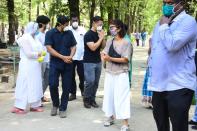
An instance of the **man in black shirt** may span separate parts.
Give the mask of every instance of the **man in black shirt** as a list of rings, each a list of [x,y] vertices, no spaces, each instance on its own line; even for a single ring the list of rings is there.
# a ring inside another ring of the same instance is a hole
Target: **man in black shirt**
[[[92,20],[92,28],[85,34],[84,39],[85,48],[84,57],[84,71],[85,79],[84,98],[84,107],[87,108],[91,108],[91,106],[97,108],[99,107],[95,100],[97,90],[101,73],[101,66],[102,68],[100,53],[100,49],[101,49],[104,37],[104,31],[102,30],[103,22],[102,18],[98,16],[94,16]]]

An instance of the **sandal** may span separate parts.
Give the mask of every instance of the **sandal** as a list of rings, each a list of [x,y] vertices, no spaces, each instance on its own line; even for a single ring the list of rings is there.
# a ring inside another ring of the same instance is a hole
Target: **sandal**
[[[38,107],[36,108],[30,108],[30,111],[33,112],[43,112],[44,110],[42,108]]]
[[[110,117],[111,118],[109,118],[104,122],[104,126],[107,127],[108,127],[114,124],[114,119]]]
[[[20,114],[25,114],[28,113],[24,110],[19,108],[14,107],[11,111],[11,113]]]

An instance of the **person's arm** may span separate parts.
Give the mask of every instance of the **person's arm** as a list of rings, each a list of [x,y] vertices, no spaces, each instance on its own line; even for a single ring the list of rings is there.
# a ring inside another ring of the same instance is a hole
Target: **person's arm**
[[[76,50],[76,46],[72,46],[74,47],[71,47],[71,51],[70,55],[71,59],[75,54]]]
[[[120,63],[128,63],[130,59],[131,55],[131,44],[129,43],[128,42],[126,47],[125,45],[125,49],[122,55],[121,56],[123,57],[119,58],[116,58],[108,56],[110,55],[104,54],[104,56],[103,57],[105,61],[108,61]]]
[[[190,18],[186,18],[186,20],[183,20],[180,24],[179,22],[179,26],[177,26],[175,30],[171,30],[169,27],[169,25],[164,23],[159,28],[159,32],[161,41],[167,49],[169,51],[176,51],[181,49],[186,44],[190,41],[196,37],[197,31],[196,32],[197,27],[196,22],[195,20]]]
[[[102,43],[101,44],[101,48],[104,49],[106,45],[106,39],[103,39]]]
[[[53,49],[51,45],[47,45],[46,47],[48,52],[53,56],[61,59],[63,58],[63,55],[62,55],[55,50]]]
[[[87,45],[91,51],[95,51],[98,47],[99,48],[102,43],[102,42],[104,38],[104,31],[100,31],[102,32],[98,32],[99,36],[99,39],[96,43],[92,42],[87,42]]]
[[[30,59],[36,59],[41,56],[41,52],[37,52],[33,51],[33,50],[30,44],[28,39],[26,38],[22,38],[17,41],[20,47],[20,49],[21,47],[23,51],[26,56]]]

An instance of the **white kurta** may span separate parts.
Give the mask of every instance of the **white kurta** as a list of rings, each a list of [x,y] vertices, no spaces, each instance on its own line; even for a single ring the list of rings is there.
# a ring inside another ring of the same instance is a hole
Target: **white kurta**
[[[130,117],[130,93],[129,80],[128,73],[113,74],[111,73],[106,72],[105,76],[104,87],[104,92],[103,109],[104,112],[106,117],[111,117],[112,115],[116,117],[116,119],[129,119]]]
[[[20,59],[18,75],[16,84],[15,95],[15,99],[16,99],[15,103],[15,107],[17,107],[22,109],[26,109],[27,104],[29,103],[33,105],[33,106],[37,106],[34,104],[36,103],[40,104],[40,101],[43,96],[42,86],[41,69],[41,64],[37,61],[38,55],[38,53],[42,51],[42,44],[34,39],[33,38],[30,34],[24,34],[20,39],[19,37],[18,43],[20,47]]]

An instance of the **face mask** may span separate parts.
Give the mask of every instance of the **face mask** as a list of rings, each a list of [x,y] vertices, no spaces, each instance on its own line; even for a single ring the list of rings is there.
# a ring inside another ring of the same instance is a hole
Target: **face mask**
[[[98,33],[99,32],[102,30],[102,26],[98,26],[97,29]]]
[[[112,30],[114,29],[110,30],[110,32],[111,36],[115,37],[118,33],[117,34],[116,30]]]
[[[73,22],[72,25],[73,28],[76,29],[78,28],[78,22]]]
[[[46,26],[46,29],[50,29],[50,27],[48,23]]]
[[[67,26],[62,30],[64,31],[68,31],[69,29],[69,27]]]
[[[163,9],[163,15],[167,17],[169,17],[174,14],[174,6],[172,5],[163,5],[162,11]]]

